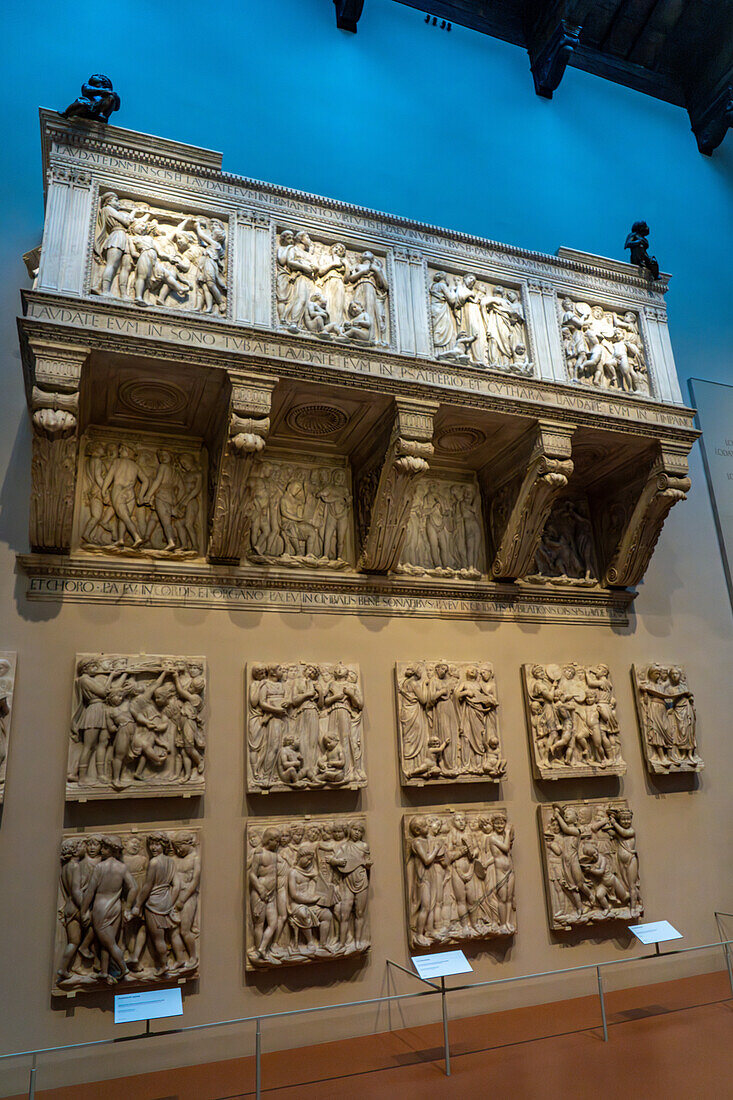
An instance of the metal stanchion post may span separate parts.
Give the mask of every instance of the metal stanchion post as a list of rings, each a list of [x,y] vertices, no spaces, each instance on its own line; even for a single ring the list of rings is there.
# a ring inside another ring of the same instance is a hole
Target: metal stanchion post
[[[33,1055],[32,1060],[32,1064],[30,1072],[28,1095],[29,1100],[34,1100],[35,1096],[35,1081],[37,1066],[37,1059],[36,1055]]]
[[[731,966],[730,945],[725,942],[724,947],[725,956],[731,992],[733,995],[733,971]]]
[[[256,1024],[256,1100],[260,1100],[261,1094],[261,1020],[257,1017]]]
[[[596,966],[598,988],[599,994],[602,1018],[604,1043],[608,1041],[608,1032],[604,997],[604,993],[600,966]]]
[[[444,1042],[445,1074],[451,1076],[449,1039],[448,1026],[447,1003],[445,983],[445,978],[441,976],[441,993],[443,1022]]]

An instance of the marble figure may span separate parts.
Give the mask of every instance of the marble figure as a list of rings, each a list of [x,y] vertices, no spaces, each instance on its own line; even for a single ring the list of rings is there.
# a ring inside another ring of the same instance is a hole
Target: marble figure
[[[467,365],[489,366],[524,374],[529,372],[527,334],[520,296],[517,290],[486,282],[470,272],[457,276],[436,270],[432,275],[429,293],[431,326],[436,357]]]
[[[562,497],[555,502],[543,529],[540,544],[536,552],[533,573],[525,579],[538,582],[549,582],[560,585],[591,586],[598,584],[598,578],[593,531],[587,501],[583,498]]]
[[[429,476],[420,478],[416,486],[404,544],[397,572],[413,575],[429,575],[439,577],[459,577],[463,579],[479,579],[486,571],[485,543],[480,493],[476,481],[460,482]]]
[[[584,302],[566,298],[562,300],[561,317],[562,340],[569,376],[572,381],[602,389],[649,396],[650,386],[638,317],[633,311],[617,312]]]
[[[689,688],[685,671],[679,666],[653,663],[648,665],[632,666],[632,675],[643,750],[649,771],[654,774],[669,774],[701,771],[705,764],[698,753],[696,738],[696,714],[693,696]]]

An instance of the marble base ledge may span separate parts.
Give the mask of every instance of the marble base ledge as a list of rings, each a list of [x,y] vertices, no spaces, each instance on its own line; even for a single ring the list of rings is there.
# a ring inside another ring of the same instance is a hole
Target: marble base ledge
[[[217,607],[231,610],[394,615],[446,618],[544,622],[606,623],[614,627],[629,625],[630,610],[636,593],[628,590],[584,589],[477,581],[466,582],[366,577],[360,574],[330,576],[304,570],[294,575],[283,570],[259,571],[212,566],[204,563],[168,564],[147,562],[121,567],[119,561],[101,562],[67,556],[17,554],[17,571],[26,578],[25,595],[29,600],[163,606]]]

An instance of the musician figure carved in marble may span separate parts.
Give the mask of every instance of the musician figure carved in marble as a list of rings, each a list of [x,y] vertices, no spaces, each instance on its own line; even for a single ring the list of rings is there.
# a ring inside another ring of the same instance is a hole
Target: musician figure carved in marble
[[[8,746],[11,718],[17,656],[14,652],[1,651],[0,656],[0,805],[4,799]]]
[[[632,311],[612,311],[601,306],[565,298],[561,306],[561,322],[563,345],[570,380],[601,389],[611,389],[647,397],[650,392],[649,377],[637,315]]]
[[[535,571],[525,579],[533,582],[588,587],[598,584],[598,578],[593,531],[587,502],[584,497],[572,498],[562,498],[555,503],[546,522],[535,558]]]
[[[247,690],[247,746],[248,760],[247,789],[251,793],[312,789],[357,788],[367,785],[363,760],[362,715],[364,704],[358,665],[301,662],[294,664],[253,664],[249,666]]]
[[[248,821],[246,844],[246,969],[250,971],[342,959],[361,955],[369,950],[368,905],[372,862],[363,814],[292,819],[271,818]]]
[[[477,482],[456,482],[441,478],[423,477],[417,484],[398,572],[414,575],[426,575],[467,579],[479,579],[486,570],[485,547],[480,494]]]
[[[705,764],[697,752],[696,733],[696,713],[693,698],[684,671],[678,666],[653,663],[645,666],[633,666],[632,673],[643,749],[649,771],[656,774],[701,771]]]
[[[489,366],[522,374],[530,373],[526,327],[519,291],[486,282],[470,271],[459,276],[437,271],[432,273],[429,295],[431,324],[436,357],[467,365]]]

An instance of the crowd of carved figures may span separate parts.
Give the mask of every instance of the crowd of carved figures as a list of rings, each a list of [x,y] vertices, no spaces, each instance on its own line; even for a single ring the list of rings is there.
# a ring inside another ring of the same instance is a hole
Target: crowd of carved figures
[[[404,852],[410,947],[415,950],[435,945],[513,935],[516,930],[515,907],[515,881],[512,852],[514,832],[503,807],[481,807],[479,812],[453,811],[433,811],[405,816],[403,820]]]
[[[603,389],[614,389],[630,393],[649,394],[649,381],[637,315],[633,311],[617,312],[567,298],[562,300],[561,323],[564,350],[570,379]]]
[[[362,954],[370,948],[368,921],[369,887],[372,863],[364,815],[357,814],[314,819],[300,818],[293,820],[267,819],[247,824],[246,888],[248,901],[246,968],[251,970],[340,958]]]
[[[77,658],[70,732],[67,783],[67,799],[126,797],[169,794],[201,794],[204,789],[206,676],[204,659],[195,658],[100,655],[82,655]]]
[[[94,435],[86,440],[80,478],[81,486],[79,540],[82,549],[127,555],[133,553],[185,557],[198,556],[202,550],[203,520],[203,478],[200,452],[181,448],[164,439],[152,440],[141,435],[108,436]]]
[[[54,992],[91,991],[119,984],[143,984],[197,976],[199,961],[199,896],[201,873],[199,829],[146,830],[118,833],[67,834],[63,839],[60,858]]]
[[[593,531],[587,503],[584,498],[563,498],[554,505],[545,524],[535,558],[535,574],[531,579],[544,580],[549,577],[558,583],[591,585],[597,583],[597,571],[595,560]]]
[[[518,291],[486,283],[471,272],[458,277],[438,270],[433,273],[430,288],[430,314],[434,348],[437,357],[460,363],[500,367],[524,373],[528,368],[527,338],[522,305]]]
[[[499,706],[492,666],[488,664],[450,664],[446,661],[400,663],[396,666],[401,766],[404,783],[412,783],[487,780],[499,780],[506,772],[506,762],[501,755],[497,712]]]
[[[225,222],[219,219],[152,209],[148,203],[119,197],[115,192],[105,192],[100,199],[98,221],[93,251],[95,271],[91,293],[110,296],[142,306],[152,305],[192,310],[216,315],[226,314],[227,274],[227,228]]]
[[[485,555],[479,490],[475,483],[455,482],[429,477],[419,479],[416,487],[398,572],[417,574],[428,573],[439,576],[458,576],[477,579],[485,570]]]
[[[358,667],[353,665],[304,663],[293,664],[252,664],[249,668],[247,708],[248,791],[257,792],[366,786],[366,776],[363,760],[362,731],[363,698]]]
[[[643,914],[639,877],[639,865],[633,816],[624,799],[605,802],[581,802],[539,806],[540,828],[543,845],[551,926],[559,930],[612,919],[632,920]]]
[[[2,803],[4,796],[8,746],[16,665],[16,654],[12,652],[0,652],[0,803]]]
[[[615,697],[608,667],[604,664],[586,666],[570,663],[566,665],[524,665],[524,674],[534,771],[540,779],[556,779],[602,773],[617,775],[623,774],[627,767],[621,755]]]
[[[276,250],[276,296],[278,319],[291,332],[307,332],[324,339],[385,346],[389,344],[389,287],[384,261],[368,250],[358,253],[348,250],[341,241],[328,244],[312,240],[307,232],[284,229],[279,232]]]
[[[250,530],[250,559],[261,563],[284,564],[303,564],[341,568],[347,566],[352,555],[352,503],[347,471],[343,466],[307,465],[265,460],[260,462],[252,478],[252,520]]]
[[[705,766],[697,751],[696,736],[696,715],[693,696],[689,688],[685,674],[679,666],[667,666],[655,663],[647,666],[633,666],[633,677],[644,753],[650,772],[661,774],[700,770]]]

